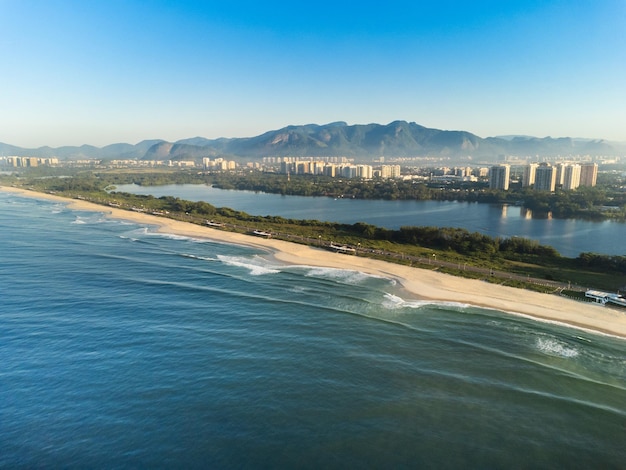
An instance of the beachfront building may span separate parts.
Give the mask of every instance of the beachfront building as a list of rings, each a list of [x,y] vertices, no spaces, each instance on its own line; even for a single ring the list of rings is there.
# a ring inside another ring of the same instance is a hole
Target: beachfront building
[[[497,189],[505,191],[509,189],[510,171],[510,165],[506,164],[502,164],[500,165],[492,166],[490,170],[489,179],[489,185],[490,189]]]
[[[542,163],[536,168],[534,189],[541,191],[547,191],[554,192],[556,185],[556,168],[546,163]]]

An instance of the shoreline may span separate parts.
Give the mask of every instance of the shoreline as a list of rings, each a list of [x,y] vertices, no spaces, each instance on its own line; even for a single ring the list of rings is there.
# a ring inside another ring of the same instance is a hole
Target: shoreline
[[[493,284],[479,280],[462,278],[430,270],[390,263],[386,261],[335,253],[317,248],[285,241],[255,237],[138,212],[133,212],[74,199],[12,187],[0,186],[0,191],[14,193],[22,196],[65,203],[71,210],[83,210],[103,213],[107,217],[156,226],[158,232],[200,238],[261,249],[281,263],[351,270],[394,280],[409,294],[418,300],[450,301],[522,316],[540,321],[559,324],[592,332],[626,339],[626,313],[594,304],[581,302],[550,294],[546,294]]]

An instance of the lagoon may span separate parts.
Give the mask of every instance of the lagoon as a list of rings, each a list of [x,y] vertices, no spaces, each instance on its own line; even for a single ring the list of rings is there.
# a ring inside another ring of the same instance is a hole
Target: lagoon
[[[555,248],[564,256],[575,257],[584,251],[610,255],[626,255],[624,240],[626,233],[626,224],[613,221],[603,221],[599,222],[575,219],[556,219],[533,216],[532,212],[519,206],[448,201],[405,201],[368,200],[315,197],[287,196],[249,191],[223,190],[206,185],[191,184],[152,186],[127,185],[117,185],[116,191],[156,196],[172,196],[191,201],[205,201],[217,207],[225,207],[255,215],[271,215],[297,219],[312,219],[331,222],[350,223],[362,222],[395,230],[403,226],[430,226],[457,227],[495,237],[524,237]]]

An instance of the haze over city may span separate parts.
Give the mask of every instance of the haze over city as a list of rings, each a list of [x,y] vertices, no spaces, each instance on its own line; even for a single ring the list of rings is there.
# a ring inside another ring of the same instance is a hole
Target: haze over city
[[[512,134],[579,137],[626,141],[626,93],[622,78],[626,75],[626,4],[623,0],[561,1],[396,2],[385,5],[348,2],[318,2],[313,5],[289,2],[115,1],[104,2],[0,0],[3,31],[0,48],[3,64],[0,127],[0,142],[26,147],[92,144],[98,146],[157,138],[173,141],[200,135],[207,138],[252,136],[291,124],[324,123],[340,120],[353,124],[407,120],[432,128],[465,130],[483,137]]]

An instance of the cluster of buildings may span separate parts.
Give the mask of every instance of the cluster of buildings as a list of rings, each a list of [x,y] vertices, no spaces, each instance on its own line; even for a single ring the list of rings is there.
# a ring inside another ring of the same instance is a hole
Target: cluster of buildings
[[[108,167],[125,168],[149,168],[158,166],[179,167],[195,167],[196,165],[194,161],[185,161],[143,160],[125,159],[127,160],[112,160],[106,163]]]
[[[343,157],[264,157],[262,163],[254,162],[246,164],[247,168],[269,171],[276,171],[288,175],[321,175],[331,177],[371,179],[377,178],[386,179],[390,178],[421,179],[444,184],[460,181],[473,182],[488,179],[490,189],[508,190],[512,182],[517,186],[531,188],[535,190],[552,192],[559,188],[572,191],[580,186],[592,187],[596,185],[599,164],[591,162],[548,162],[519,165],[504,163],[488,167],[473,168],[469,166],[451,168],[447,167],[413,169],[409,168],[406,176],[401,176],[401,168],[399,164],[385,164],[384,156],[375,162],[375,166],[367,164],[355,164],[354,160]],[[200,166],[194,160],[184,161],[132,160],[112,160],[106,163],[99,160],[74,160],[63,162],[64,165],[79,166],[94,166],[103,165],[120,168],[163,166],[185,168],[196,168]],[[45,158],[14,156],[1,156],[0,167],[18,168],[33,167],[42,165],[53,166],[60,164],[57,157]],[[206,171],[234,171],[240,166],[233,160],[203,157],[201,167]]]
[[[573,190],[581,186],[587,186],[592,187],[596,185],[598,170],[598,163],[572,163],[562,162],[557,164],[543,163],[531,163],[523,167],[523,172],[521,181],[522,187],[528,187],[540,191],[555,191],[557,187],[567,190]],[[511,177],[511,166],[508,164],[499,164],[491,167],[489,171],[489,186],[493,189],[508,190]]]
[[[303,174],[322,175],[332,177],[357,178],[369,179],[376,178],[400,178],[400,165],[382,165],[375,167],[365,164],[355,164],[346,162],[340,163],[336,163],[320,160],[310,160],[284,159],[280,164],[280,172],[284,174]]]
[[[262,162],[267,165],[277,165],[283,162],[294,162],[304,160],[325,162],[328,163],[343,164],[352,162],[353,160],[343,156],[323,157],[286,157],[276,156],[274,157],[268,156],[262,158]]]
[[[113,160],[108,163],[110,166],[123,167],[146,167],[163,166],[179,168],[196,168],[200,165],[196,161],[192,160]],[[207,171],[222,171],[235,170],[238,164],[234,161],[225,160],[224,158],[219,158],[211,159],[205,156],[202,160],[202,168]]]
[[[433,182],[443,183],[460,182],[475,182],[481,179],[487,179],[489,172],[489,168],[456,167],[452,168],[446,167],[438,167],[436,168],[426,168],[427,175],[423,175],[423,169],[417,171],[424,176],[423,179]],[[409,176],[404,178],[409,180]],[[415,179],[413,176],[411,179]]]
[[[224,158],[216,158],[213,160],[205,156],[202,160],[202,165],[204,170],[213,171],[222,171],[235,170],[237,166],[236,162],[223,159]]]
[[[33,157],[11,156],[6,157],[0,157],[0,165],[5,166],[17,168],[20,167],[36,167],[42,165],[51,166],[58,165],[58,159],[53,157],[54,158],[39,158]]]

